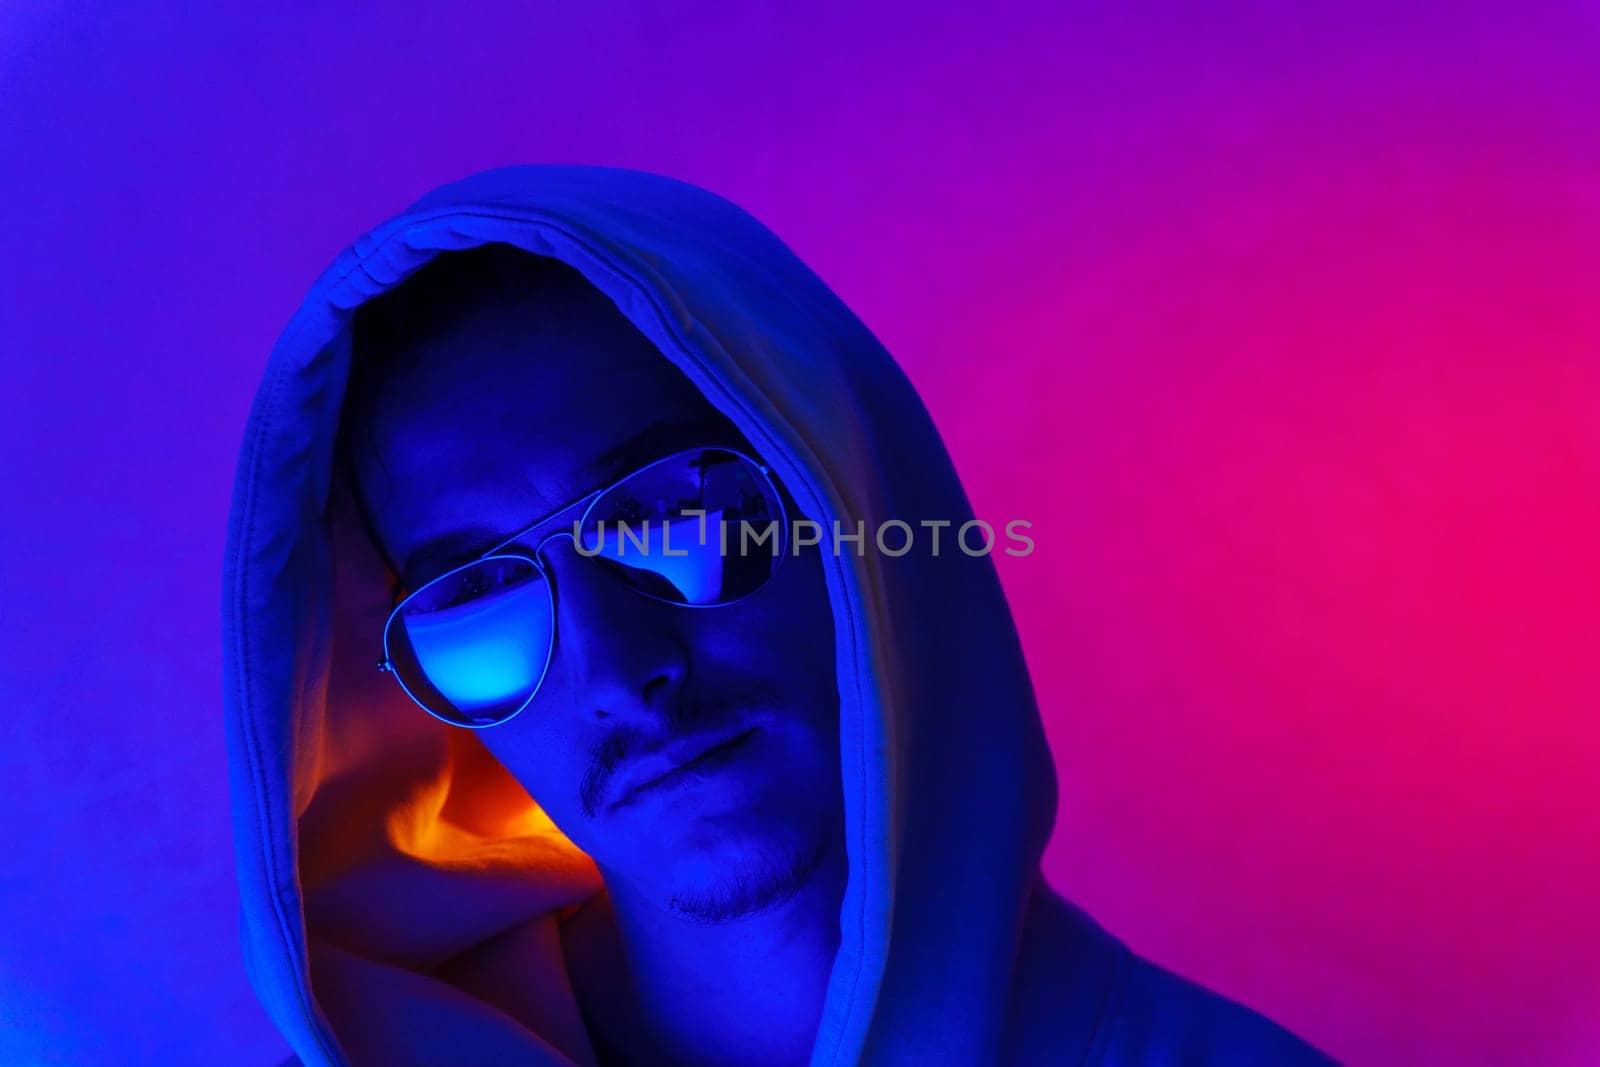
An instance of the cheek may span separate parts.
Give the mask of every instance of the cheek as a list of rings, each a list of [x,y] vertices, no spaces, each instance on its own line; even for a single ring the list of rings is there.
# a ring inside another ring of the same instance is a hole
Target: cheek
[[[735,626],[762,635],[768,648],[777,654],[787,674],[802,670],[808,673],[825,673],[831,684],[831,668],[834,657],[834,624],[822,558],[813,550],[806,550],[802,556],[785,559],[768,587],[734,607],[740,616]]]
[[[588,750],[580,731],[556,712],[557,701],[537,701],[509,723],[483,732],[487,747],[552,819],[570,836],[581,820],[579,797],[580,785],[588,764]]]
[[[734,605],[691,613],[689,621],[695,671],[713,691],[720,681],[760,684],[803,718],[836,715],[835,630],[821,559],[805,555],[787,559],[768,586]]]

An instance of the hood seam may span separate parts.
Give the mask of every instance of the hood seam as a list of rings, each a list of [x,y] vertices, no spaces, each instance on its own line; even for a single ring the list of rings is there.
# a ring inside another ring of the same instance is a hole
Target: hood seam
[[[244,744],[256,802],[250,815],[257,828],[261,856],[268,875],[267,894],[280,937],[294,965],[294,989],[309,1029],[320,1051],[331,1064],[339,1061],[322,1031],[306,977],[309,969],[304,932],[295,938],[279,889],[282,877],[272,843],[269,811],[263,809],[262,799],[270,800],[271,791],[266,782],[260,758],[261,744],[248,680],[255,674],[250,642],[246,633],[251,623],[249,611],[236,612],[235,645],[241,668],[237,682],[237,698],[244,711]],[[262,457],[261,440],[265,433],[265,419],[253,426],[248,444],[247,480],[244,511],[240,518],[242,540],[234,556],[243,563],[235,577],[234,599],[236,604],[248,603],[246,568],[252,559],[255,528],[253,522]],[[286,373],[276,372],[264,411],[270,417],[276,417]]]

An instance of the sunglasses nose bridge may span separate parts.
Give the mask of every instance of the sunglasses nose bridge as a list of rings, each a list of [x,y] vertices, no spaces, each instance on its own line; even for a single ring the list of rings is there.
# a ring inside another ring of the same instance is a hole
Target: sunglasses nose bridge
[[[553,575],[554,563],[550,551],[556,542],[566,541],[577,558],[587,560],[593,554],[585,553],[582,549],[578,531],[575,527],[575,522],[569,522],[565,527],[553,531],[540,537],[530,553],[548,579]]]
[[[531,555],[537,561],[544,565],[544,555],[551,544],[557,540],[564,539],[575,542],[574,530],[569,527],[564,529],[557,529],[539,538],[531,547]]]

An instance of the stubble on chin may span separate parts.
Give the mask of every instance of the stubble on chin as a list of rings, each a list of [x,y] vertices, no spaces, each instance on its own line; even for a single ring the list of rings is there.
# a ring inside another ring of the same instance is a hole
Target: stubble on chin
[[[678,917],[697,923],[722,924],[752,917],[780,906],[799,894],[818,874],[833,852],[843,847],[842,836],[824,831],[812,834],[809,843],[788,850],[761,852],[730,864],[706,885],[677,890],[668,899],[668,908]]]

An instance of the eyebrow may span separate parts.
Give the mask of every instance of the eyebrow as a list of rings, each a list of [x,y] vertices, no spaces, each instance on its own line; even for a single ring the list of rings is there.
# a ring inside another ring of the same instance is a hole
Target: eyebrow
[[[470,526],[452,530],[430,539],[413,550],[402,569],[400,586],[414,590],[426,581],[443,574],[461,563],[479,556],[484,549],[497,543],[496,532],[485,526]]]
[[[423,582],[479,557],[491,548],[584,497],[609,486],[625,474],[656,459],[696,445],[748,448],[748,444],[724,417],[719,414],[684,420],[662,420],[649,424],[583,466],[576,478],[557,484],[564,498],[542,515],[533,515],[514,531],[498,531],[482,525],[469,525],[450,530],[421,543],[408,557],[402,571],[402,584],[413,589]],[[573,485],[590,487],[574,490]]]

